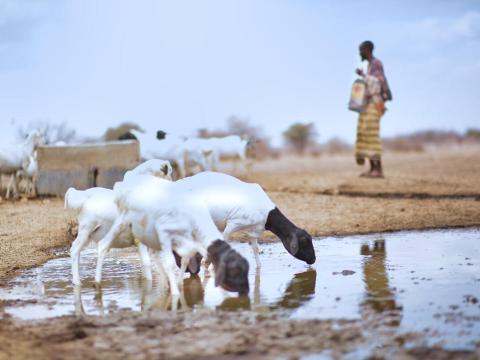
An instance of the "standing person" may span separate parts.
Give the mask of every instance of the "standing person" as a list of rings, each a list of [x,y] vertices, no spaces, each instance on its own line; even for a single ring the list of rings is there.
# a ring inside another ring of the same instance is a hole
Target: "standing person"
[[[360,113],[357,128],[356,149],[355,153],[357,164],[362,165],[365,163],[365,159],[368,159],[370,163],[370,170],[360,175],[364,177],[380,178],[384,177],[381,160],[381,145],[379,133],[380,127],[380,120],[385,111],[385,101],[391,100],[392,96],[384,72],[382,62],[373,56],[374,44],[370,41],[363,41],[359,47],[361,60],[367,60],[369,64],[366,75],[362,69],[356,69],[356,73],[365,79],[367,86],[366,95],[367,99],[367,103],[365,111]]]

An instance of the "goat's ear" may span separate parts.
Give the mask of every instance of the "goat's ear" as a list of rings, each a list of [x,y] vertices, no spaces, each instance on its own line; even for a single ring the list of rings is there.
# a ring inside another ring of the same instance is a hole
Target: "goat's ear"
[[[171,169],[170,164],[166,164],[162,166],[162,170],[163,174],[168,176],[171,175],[172,175],[172,167]]]
[[[190,260],[188,265],[188,269],[191,274],[197,274],[199,271],[200,267],[201,257],[200,258],[195,255]]]
[[[220,285],[224,282],[226,275],[226,265],[224,261],[220,260],[219,263],[218,267],[219,268],[215,269],[215,285],[216,287]]]
[[[296,255],[299,249],[299,244],[298,239],[295,235],[291,240],[289,246],[290,252],[292,255]]]
[[[169,167],[166,163],[164,166],[163,164],[161,171],[165,174],[163,175],[168,175],[169,173]]]

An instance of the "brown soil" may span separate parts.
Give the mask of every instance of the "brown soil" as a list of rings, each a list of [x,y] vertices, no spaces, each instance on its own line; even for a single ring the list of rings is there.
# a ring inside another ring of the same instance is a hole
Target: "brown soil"
[[[406,350],[403,346],[404,342],[422,338],[419,334],[390,335],[387,327],[379,326],[374,319],[368,323],[371,328],[365,328],[365,323],[330,321],[291,321],[268,313],[263,315],[250,312],[234,313],[204,310],[192,313],[165,313],[145,315],[125,312],[106,318],[93,317],[77,318],[70,316],[47,321],[24,322],[12,319],[3,313],[0,304],[0,358],[164,358],[216,358],[220,359],[293,357],[322,352],[337,357],[368,343],[372,336],[384,339],[383,346],[373,351],[376,357],[427,358],[476,358],[477,354],[416,347]],[[295,158],[256,163],[250,173],[241,177],[260,183],[286,215],[316,236],[430,228],[480,225],[480,151],[475,149],[450,152],[392,155],[384,156],[386,180],[357,178],[362,169],[355,167],[352,157],[342,156],[301,159]],[[64,210],[61,198],[30,201],[0,202],[0,283],[13,274],[15,270],[40,264],[57,255],[55,248],[68,246],[73,238],[68,233],[71,214]]]

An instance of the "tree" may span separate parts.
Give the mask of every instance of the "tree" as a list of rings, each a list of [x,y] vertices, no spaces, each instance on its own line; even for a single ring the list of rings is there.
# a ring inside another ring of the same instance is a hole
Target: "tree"
[[[130,131],[131,130],[136,130],[142,132],[144,131],[138,124],[129,122],[124,122],[115,127],[111,127],[107,129],[103,136],[103,140],[106,141],[113,141],[118,140],[120,136],[124,135]]]
[[[283,136],[287,144],[295,150],[298,154],[304,154],[307,147],[315,143],[317,137],[317,133],[315,127],[313,123],[293,123],[287,130],[283,132]]]
[[[39,120],[30,122],[24,126],[19,126],[17,129],[17,135],[19,139],[25,139],[29,134],[32,130],[36,130],[40,132],[43,136],[47,145],[55,144],[57,142],[62,141],[68,144],[75,141],[76,135],[76,131],[72,128],[65,122],[56,123],[46,120]]]

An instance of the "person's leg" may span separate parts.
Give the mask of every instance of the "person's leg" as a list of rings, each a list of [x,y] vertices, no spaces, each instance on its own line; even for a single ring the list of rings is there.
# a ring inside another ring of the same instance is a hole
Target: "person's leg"
[[[376,156],[371,160],[373,165],[372,170],[369,176],[369,177],[376,178],[382,178],[384,177],[383,172],[383,170],[381,162],[381,158],[380,156]]]
[[[360,113],[358,119],[356,139],[355,150],[355,157],[357,165],[362,166],[365,164],[365,159],[366,157],[365,152],[366,148],[365,127],[365,113]]]
[[[361,151],[369,159],[371,170],[363,174],[360,176],[369,177],[383,177],[383,174],[381,166],[381,146],[379,133],[381,113],[374,104],[368,106],[364,113],[361,114],[362,126],[360,130],[361,134]]]
[[[369,159],[370,170],[364,172],[360,174],[360,177],[370,177],[371,174],[374,170],[375,165],[373,160],[371,159]]]

